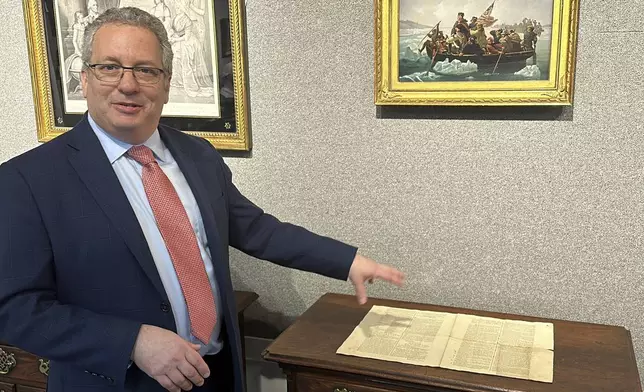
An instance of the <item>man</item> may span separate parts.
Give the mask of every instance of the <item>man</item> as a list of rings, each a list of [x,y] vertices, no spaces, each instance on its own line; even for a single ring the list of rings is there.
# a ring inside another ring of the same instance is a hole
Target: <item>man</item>
[[[538,40],[537,35],[534,31],[534,27],[532,26],[528,26],[526,31],[524,34],[523,40],[522,44],[523,50],[530,51],[531,51],[535,50],[535,46]]]
[[[469,39],[469,31],[468,22],[466,18],[465,20],[464,13],[465,12],[459,12],[457,15],[457,19],[455,22],[451,31],[452,36],[459,33],[464,34],[466,39]]]
[[[469,38],[474,38],[476,43],[480,46],[479,47],[485,51],[485,50],[487,46],[487,36],[484,28],[482,23],[478,23],[475,30],[471,30],[471,37]]]
[[[253,256],[286,266],[344,280],[349,279],[355,286],[359,303],[366,303],[365,282],[380,278],[401,285],[403,273],[356,254],[356,248],[280,221],[262,211],[239,193],[221,156],[206,141],[158,124],[163,106],[167,103],[172,69],[172,52],[162,21],[136,8],[109,9],[86,28],[83,56],[82,87],[89,111],[70,132],[0,165],[0,339],[50,360],[48,392],[121,391],[243,391],[242,358],[228,255],[229,244]]]
[[[483,49],[479,46],[477,42],[475,37],[470,37],[469,41],[468,42],[463,48],[461,54],[464,55],[483,55],[484,53]]]
[[[471,19],[469,24],[468,27],[470,30],[474,30],[477,29],[477,25],[481,22],[478,22],[478,18],[475,16],[474,15]]]

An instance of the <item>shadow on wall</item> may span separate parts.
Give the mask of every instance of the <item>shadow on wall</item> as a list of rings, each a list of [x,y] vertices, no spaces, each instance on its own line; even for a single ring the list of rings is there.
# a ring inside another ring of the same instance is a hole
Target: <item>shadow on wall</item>
[[[248,307],[244,314],[245,321],[244,326],[246,336],[250,336],[267,339],[275,339],[283,331],[295,321],[295,318],[287,316],[279,312],[272,311],[263,306],[262,303],[266,303],[275,302],[279,303],[288,302],[289,308],[302,309],[305,305],[295,287],[290,284],[291,280],[289,278],[291,272],[287,269],[282,269],[285,271],[280,271],[280,281],[274,285],[279,285],[279,289],[274,292],[270,291],[264,291],[258,292],[258,289],[245,284],[243,280],[236,271],[231,270],[231,277],[235,290],[248,291],[256,292],[259,296],[258,300]],[[271,301],[271,297],[279,294],[279,298]]]
[[[522,121],[573,121],[573,106],[507,106],[474,106],[470,107],[450,106],[378,106],[376,109],[376,118],[383,119],[447,119],[470,120],[511,121],[513,120]]]
[[[235,290],[250,291],[256,292],[259,296],[258,300],[248,307],[244,314],[244,322],[246,353],[246,369],[247,391],[252,392],[283,392],[287,390],[287,384],[285,376],[281,369],[276,363],[264,360],[261,355],[265,350],[281,332],[294,322],[294,318],[290,317],[278,312],[272,312],[262,305],[262,299],[266,302],[272,302],[270,296],[279,295],[277,302],[281,300],[288,301],[289,305],[301,308],[305,303],[299,299],[299,294],[289,278],[290,270],[280,271],[279,289],[274,292],[265,292],[249,286],[244,281],[235,270],[231,270],[231,276]],[[264,262],[253,260],[253,263]]]

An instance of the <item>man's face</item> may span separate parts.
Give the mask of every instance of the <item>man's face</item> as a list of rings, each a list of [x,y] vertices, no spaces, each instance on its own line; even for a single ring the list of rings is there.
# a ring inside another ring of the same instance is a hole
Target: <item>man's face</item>
[[[84,69],[81,75],[83,94],[87,101],[89,113],[99,126],[112,135],[131,144],[143,142],[153,133],[158,124],[164,104],[168,102],[169,97],[170,77],[163,74],[158,83],[142,85],[135,78],[131,70],[125,70],[119,82],[110,83],[98,80],[92,69]],[[108,24],[99,28],[94,37],[90,64],[113,64],[125,66],[145,66],[163,69],[160,45],[155,35],[147,29],[126,25]]]

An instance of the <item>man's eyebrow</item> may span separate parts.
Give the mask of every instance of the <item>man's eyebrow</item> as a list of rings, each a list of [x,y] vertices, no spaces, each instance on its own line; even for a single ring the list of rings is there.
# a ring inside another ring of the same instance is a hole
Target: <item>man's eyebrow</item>
[[[157,65],[156,65],[154,61],[148,60],[141,60],[130,66],[140,66],[157,67],[162,68]],[[119,59],[115,57],[111,56],[106,56],[105,58],[100,61],[101,62],[113,62],[120,65],[123,65]]]

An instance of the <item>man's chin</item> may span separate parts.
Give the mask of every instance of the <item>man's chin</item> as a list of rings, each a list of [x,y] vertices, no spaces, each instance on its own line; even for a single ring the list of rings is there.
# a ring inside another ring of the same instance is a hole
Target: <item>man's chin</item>
[[[150,130],[146,129],[143,125],[138,122],[113,122],[111,125],[111,130],[105,130],[120,140],[130,144],[139,144],[144,142],[150,137],[154,130],[155,129]]]
[[[131,122],[115,122],[111,125],[115,131],[119,133],[133,133],[137,132],[137,129],[141,128],[139,124]]]

